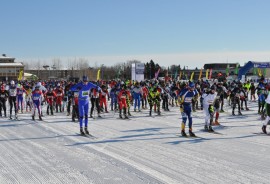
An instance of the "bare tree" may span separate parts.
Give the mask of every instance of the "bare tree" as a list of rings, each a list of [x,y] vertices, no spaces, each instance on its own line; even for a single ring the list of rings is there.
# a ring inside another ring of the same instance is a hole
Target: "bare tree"
[[[30,62],[24,61],[23,63],[25,71],[26,70],[30,70],[30,66],[32,66],[28,63]]]
[[[89,67],[88,60],[83,58],[79,58],[78,62],[79,66],[80,71],[81,70],[88,69]]]
[[[53,67],[54,65],[56,69],[59,70],[63,68],[62,61],[61,62],[60,58],[54,58],[52,61]]]

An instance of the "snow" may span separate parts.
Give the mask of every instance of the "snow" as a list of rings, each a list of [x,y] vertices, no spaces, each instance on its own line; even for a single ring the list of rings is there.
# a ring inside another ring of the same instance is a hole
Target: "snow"
[[[142,113],[132,112],[133,116],[128,120],[118,119],[118,114],[111,112],[103,115],[103,119],[89,119],[89,129],[94,138],[90,138],[79,136],[79,127],[78,122],[74,123],[65,113],[58,113],[54,116],[45,116],[43,121],[32,121],[30,113],[19,114],[20,121],[8,120],[4,118],[0,118],[0,183],[35,183],[103,183],[114,184],[167,183],[216,183],[270,183],[270,149],[269,136],[260,134],[262,123],[257,113],[257,102],[249,102],[250,111],[243,111],[243,116],[231,116],[231,109],[226,106],[226,113],[221,113],[220,122],[223,126],[214,128],[219,134],[214,134],[203,132],[204,119],[202,111],[194,112],[193,125],[194,133],[200,138],[184,138],[180,136],[181,116],[178,107],[172,107],[170,112],[162,112],[162,116],[148,117],[148,110],[143,110]]]

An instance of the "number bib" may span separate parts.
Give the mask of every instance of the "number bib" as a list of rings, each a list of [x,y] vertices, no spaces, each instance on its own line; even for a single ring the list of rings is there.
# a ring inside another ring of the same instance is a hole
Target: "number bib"
[[[86,97],[89,96],[89,91],[82,91],[82,97]]]
[[[193,102],[192,101],[192,97],[186,97],[184,102],[189,103]]]
[[[41,97],[34,96],[33,99],[35,101],[39,100],[40,98]]]
[[[10,91],[10,96],[16,96],[16,90],[14,89],[10,89],[9,93]]]

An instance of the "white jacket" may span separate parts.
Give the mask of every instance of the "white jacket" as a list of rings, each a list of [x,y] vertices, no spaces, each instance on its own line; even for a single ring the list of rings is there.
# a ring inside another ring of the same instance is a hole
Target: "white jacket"
[[[216,98],[217,94],[216,92],[213,94],[210,93],[205,95],[203,99],[203,106],[208,107],[209,105],[213,105],[214,102]]]

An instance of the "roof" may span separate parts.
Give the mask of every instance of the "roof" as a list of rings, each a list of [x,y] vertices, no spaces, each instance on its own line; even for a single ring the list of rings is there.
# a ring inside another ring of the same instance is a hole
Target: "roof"
[[[15,58],[11,57],[6,57],[0,56],[0,60],[3,59],[11,59],[15,60]]]
[[[15,66],[19,67],[23,67],[24,65],[21,63],[0,63],[0,67],[17,67]]]

